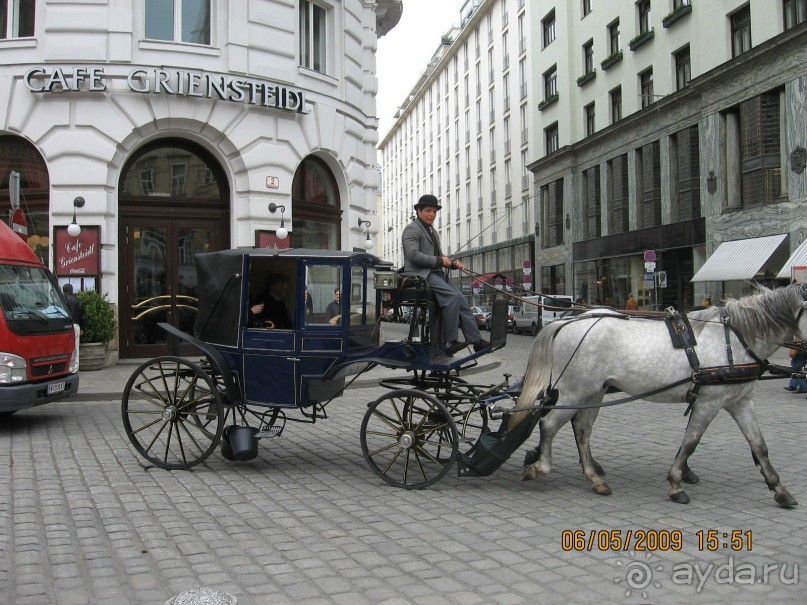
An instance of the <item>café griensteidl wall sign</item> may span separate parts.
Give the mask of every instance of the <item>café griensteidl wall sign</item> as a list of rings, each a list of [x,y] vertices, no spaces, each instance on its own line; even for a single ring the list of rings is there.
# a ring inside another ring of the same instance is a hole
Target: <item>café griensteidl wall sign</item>
[[[126,73],[126,84],[132,92],[208,98],[279,109],[299,113],[307,113],[304,92],[290,87],[269,82],[189,70],[171,70],[156,68],[135,68]],[[34,93],[63,92],[107,92],[107,77],[102,66],[78,66],[67,68],[55,66],[39,66],[29,68],[23,75],[23,84]]]

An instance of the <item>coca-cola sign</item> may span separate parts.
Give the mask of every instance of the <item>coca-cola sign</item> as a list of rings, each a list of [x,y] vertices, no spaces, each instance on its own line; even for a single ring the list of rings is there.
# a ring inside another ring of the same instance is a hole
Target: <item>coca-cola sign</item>
[[[66,227],[55,227],[55,251],[54,266],[56,276],[97,276],[100,272],[100,232],[99,227],[82,227],[79,235],[74,237],[69,235]]]

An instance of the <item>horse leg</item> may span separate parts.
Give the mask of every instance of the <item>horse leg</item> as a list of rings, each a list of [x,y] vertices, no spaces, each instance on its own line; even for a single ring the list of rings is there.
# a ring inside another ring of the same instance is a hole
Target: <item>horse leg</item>
[[[540,439],[538,447],[526,455],[522,475],[522,480],[534,480],[540,475],[548,474],[551,470],[551,456],[552,440],[560,428],[571,418],[572,414],[564,410],[550,410],[540,421]]]
[[[580,461],[584,474],[592,483],[592,488],[595,493],[602,495],[611,495],[611,490],[602,477],[605,475],[604,469],[598,464],[591,454],[590,445],[590,437],[598,412],[598,408],[579,410],[572,419],[572,425],[580,457]]]
[[[771,465],[768,455],[768,451],[763,437],[750,399],[746,399],[729,408],[728,411],[737,423],[750,446],[755,464],[759,467],[769,489],[775,492],[774,498],[777,503],[784,507],[793,507],[799,505],[795,499],[781,483],[778,474]]]
[[[688,459],[695,450],[704,432],[722,407],[713,402],[706,403],[703,399],[702,405],[694,404],[683,439],[668,475],[670,486],[668,496],[673,502],[687,504],[690,500],[681,484],[685,473],[689,467],[687,463]]]

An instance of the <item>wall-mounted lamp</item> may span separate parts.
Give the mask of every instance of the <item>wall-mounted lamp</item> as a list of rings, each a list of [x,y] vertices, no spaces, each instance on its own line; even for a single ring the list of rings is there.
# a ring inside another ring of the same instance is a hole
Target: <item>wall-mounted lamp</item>
[[[270,203],[268,206],[268,210],[273,214],[279,209],[281,213],[281,218],[280,227],[276,230],[275,234],[277,238],[281,240],[285,239],[288,235],[288,231],[285,227],[284,217],[285,207],[284,205],[277,205],[274,203]]]
[[[371,222],[368,220],[364,220],[360,218],[358,220],[358,225],[360,228],[364,226],[368,227],[367,228],[366,232],[366,238],[364,242],[364,248],[369,251],[374,247],[374,243],[370,235],[369,228],[371,226]]]
[[[569,216],[568,212],[565,219],[565,225],[567,230],[569,230],[571,226],[570,214]]]
[[[73,201],[74,210],[71,224],[67,228],[67,233],[72,237],[77,237],[81,232],[81,227],[78,225],[76,217],[76,209],[85,206],[85,200],[82,196],[77,196]]]

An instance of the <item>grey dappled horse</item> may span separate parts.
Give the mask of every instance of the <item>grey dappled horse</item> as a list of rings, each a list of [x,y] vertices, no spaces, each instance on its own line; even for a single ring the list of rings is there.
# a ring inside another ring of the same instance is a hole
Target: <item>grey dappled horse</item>
[[[674,348],[664,321],[639,317],[626,317],[619,312],[593,310],[570,320],[554,322],[541,331],[534,342],[529,358],[521,396],[515,410],[532,407],[544,394],[557,390],[556,407],[601,403],[609,386],[653,402],[685,402],[691,381],[652,395],[644,395],[656,389],[686,379],[694,372],[683,349]],[[681,482],[695,483],[700,479],[686,465],[704,432],[720,410],[724,409],[734,418],[751,447],[752,454],[777,502],[783,506],[794,506],[798,503],[782,485],[768,458],[768,452],[754,412],[753,397],[756,380],[703,385],[692,408],[683,440],[668,475],[670,485],[669,496],[674,502],[689,503]],[[725,307],[731,326],[741,334],[752,351],[763,361],[794,334],[807,337],[807,285],[793,285],[773,290],[767,290],[736,300],[726,300]],[[550,409],[540,421],[540,443],[532,460],[526,456],[523,479],[532,479],[551,470],[551,444],[558,430],[571,419],[585,477],[592,481],[594,492],[605,495],[612,493],[603,478],[604,472],[591,455],[590,438],[599,407],[578,409]],[[718,306],[687,313],[697,342],[695,349],[701,368],[729,365],[726,335]],[[753,364],[754,360],[731,329],[729,335],[734,364]],[[513,414],[508,428],[514,427],[527,412]]]

